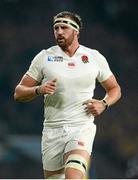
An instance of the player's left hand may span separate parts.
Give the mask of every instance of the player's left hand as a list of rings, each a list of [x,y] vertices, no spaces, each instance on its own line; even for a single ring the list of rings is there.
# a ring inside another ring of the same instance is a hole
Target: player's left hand
[[[87,106],[85,108],[85,109],[87,113],[93,115],[95,117],[101,114],[105,109],[105,107],[102,101],[100,100],[94,99],[90,99],[86,101],[82,104]]]

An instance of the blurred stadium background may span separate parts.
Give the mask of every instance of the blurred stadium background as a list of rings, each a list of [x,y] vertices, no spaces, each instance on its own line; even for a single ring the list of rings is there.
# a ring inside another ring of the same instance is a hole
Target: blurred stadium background
[[[90,167],[89,178],[138,178],[138,120],[137,115],[138,101],[137,94],[138,90],[137,75],[138,65],[137,61],[138,53],[138,48],[137,44],[138,36],[138,0],[46,0],[0,0],[0,103],[0,178],[7,179],[16,178],[20,179],[23,178],[27,179],[32,178],[38,179],[43,177],[40,149],[40,144],[43,121],[43,99],[39,98],[29,103],[18,103],[13,100],[13,95],[14,89],[21,77],[27,69],[32,59],[41,49],[45,49],[55,44],[52,29],[52,17],[57,13],[64,10],[68,10],[78,13],[82,17],[84,24],[84,28],[81,33],[80,42],[84,45],[99,50],[106,57],[122,88],[122,98],[117,104],[95,120],[98,127],[94,145],[94,156]],[[103,97],[103,91],[98,84],[95,97]]]

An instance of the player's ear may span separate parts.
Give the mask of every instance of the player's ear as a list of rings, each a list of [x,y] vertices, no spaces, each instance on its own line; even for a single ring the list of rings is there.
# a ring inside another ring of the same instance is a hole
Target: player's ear
[[[74,31],[77,36],[79,35],[79,31]]]

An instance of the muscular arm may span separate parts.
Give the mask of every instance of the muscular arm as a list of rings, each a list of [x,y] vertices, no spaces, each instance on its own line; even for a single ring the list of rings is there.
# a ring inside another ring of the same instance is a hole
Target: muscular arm
[[[101,83],[101,84],[105,90],[106,92],[106,94],[104,98],[109,106],[113,105],[115,103],[120,99],[121,95],[121,90],[119,85],[116,80],[116,79],[113,75],[111,76],[105,81]]]
[[[29,76],[28,75],[24,75],[21,80],[19,84],[16,86],[14,94],[14,99],[18,101],[30,101],[38,95],[35,94],[35,90],[37,86],[38,82]]]
[[[121,95],[121,90],[119,84],[118,84],[114,75],[113,75],[108,78],[108,79],[101,83],[102,87],[105,89],[106,93],[105,97],[104,98],[106,101],[108,105],[109,106],[113,105],[115,103],[120,99]],[[95,99],[91,99],[89,100],[83,104],[86,104],[87,105],[86,110],[89,113],[95,115],[93,116],[97,116],[99,115],[106,109],[105,106],[101,100]]]
[[[40,95],[48,94],[52,95],[55,92],[56,88],[56,79],[50,80],[52,81],[47,81],[46,83],[39,86],[38,87],[38,82],[34,79],[27,75],[24,75],[19,84],[16,86],[14,95],[14,99],[18,101],[27,102],[25,101],[30,101],[36,97],[38,96],[35,92],[36,88],[40,87],[39,88],[39,91]]]

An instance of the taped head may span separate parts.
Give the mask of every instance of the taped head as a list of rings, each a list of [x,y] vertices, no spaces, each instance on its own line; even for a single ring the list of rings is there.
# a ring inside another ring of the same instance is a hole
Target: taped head
[[[79,25],[72,20],[68,18],[59,18],[55,19],[54,23],[54,27],[57,25],[66,25],[72,28],[77,31],[79,31]]]
[[[54,27],[57,25],[66,25],[72,28],[77,31],[81,31],[79,30],[82,29],[82,22],[80,16],[71,12],[65,11],[63,12],[62,12],[58,14],[54,17],[53,24],[54,22]]]

